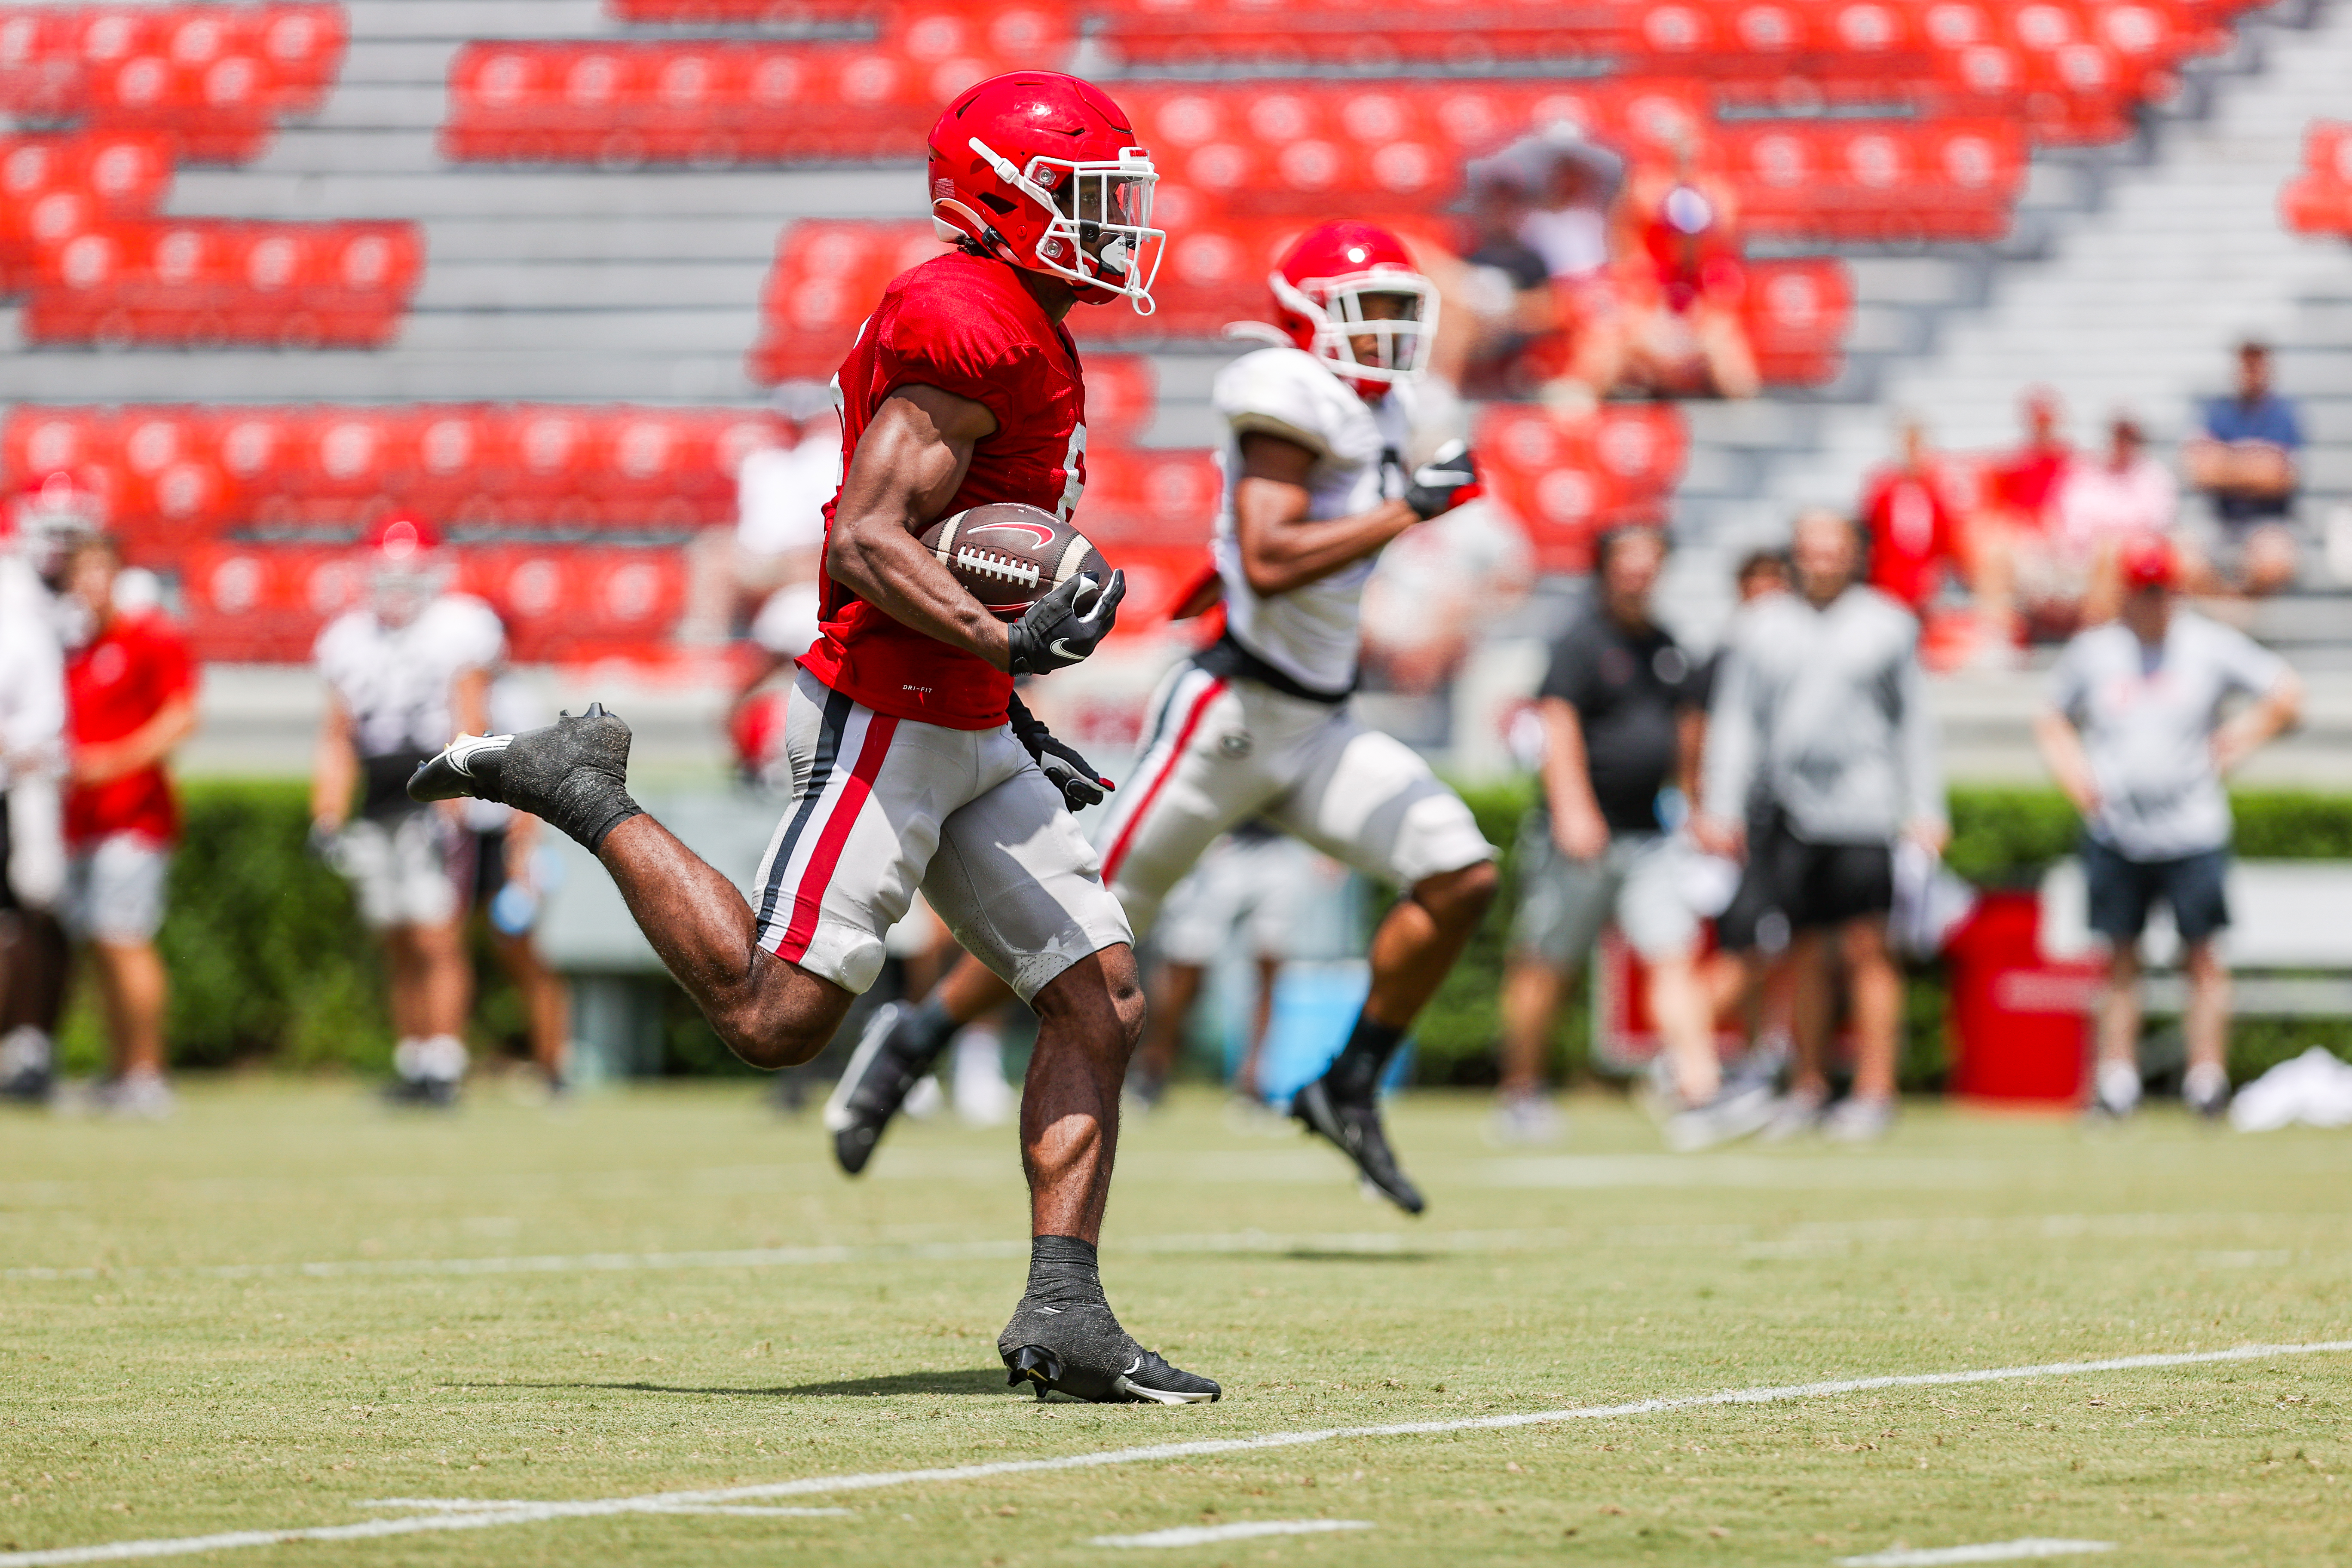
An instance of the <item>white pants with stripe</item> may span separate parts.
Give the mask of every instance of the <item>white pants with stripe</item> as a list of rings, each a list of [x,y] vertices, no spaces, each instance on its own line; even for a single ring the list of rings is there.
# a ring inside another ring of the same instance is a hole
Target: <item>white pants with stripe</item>
[[[1220,833],[1257,816],[1346,864],[1402,887],[1496,858],[1465,804],[1403,742],[1358,723],[1349,708],[1291,697],[1254,680],[1215,676],[1188,662],[1171,672],[1156,695],[1147,718],[1143,755],[1133,779],[1114,796],[1118,805],[1103,835],[1105,872],[1135,931],[1150,931],[1168,893]]]
[[[885,958],[884,935],[907,914],[918,889],[961,943],[1028,1000],[1071,965],[1103,948],[1131,941],[1129,924],[1103,884],[1097,856],[1025,750],[1005,728],[967,731],[879,714],[826,688],[803,670],[797,676],[784,729],[793,794],[751,891],[762,948],[855,994],[871,986]]]

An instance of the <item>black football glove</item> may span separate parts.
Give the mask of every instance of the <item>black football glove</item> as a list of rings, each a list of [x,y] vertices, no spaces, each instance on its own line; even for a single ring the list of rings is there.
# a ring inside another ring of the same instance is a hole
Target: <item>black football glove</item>
[[[1076,665],[1089,656],[1114,627],[1116,608],[1125,593],[1123,572],[1113,570],[1108,584],[1099,584],[1092,576],[1076,575],[1049,592],[1028,609],[1010,627],[1010,671],[1015,675],[1045,673]]]
[[[1442,446],[1429,462],[1412,471],[1402,498],[1423,521],[1434,518],[1471,498],[1462,492],[1475,489],[1480,479],[1466,442],[1457,439]]]
[[[1027,710],[1017,695],[1009,699],[1008,721],[1013,733],[1036,762],[1048,782],[1059,791],[1068,810],[1076,812],[1101,802],[1112,787],[1078,752],[1055,737]]]

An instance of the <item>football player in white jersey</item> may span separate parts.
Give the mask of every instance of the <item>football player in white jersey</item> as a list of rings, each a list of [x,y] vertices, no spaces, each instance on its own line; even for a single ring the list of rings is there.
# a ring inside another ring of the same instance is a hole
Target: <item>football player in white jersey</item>
[[[1406,890],[1371,941],[1371,991],[1338,1059],[1293,1100],[1292,1114],[1349,1154],[1367,1181],[1407,1212],[1421,1213],[1424,1199],[1396,1165],[1378,1114],[1377,1085],[1408,1028],[1452,966],[1496,892],[1495,855],[1465,804],[1404,743],[1359,723],[1348,708],[1358,673],[1360,599],[1381,550],[1400,534],[1469,499],[1476,473],[1458,443],[1412,468],[1416,381],[1426,365],[1435,327],[1436,292],[1394,235],[1369,224],[1334,221],[1304,235],[1270,279],[1280,326],[1260,331],[1277,342],[1234,361],[1217,375],[1213,398],[1231,430],[1213,555],[1227,616],[1223,637],[1167,676],[1150,706],[1140,763],[1104,829],[1104,871],[1138,933],[1150,930],[1164,897],[1219,834],[1258,816],[1343,861]],[[969,959],[920,1007],[877,1014],[826,1110],[838,1160],[851,1174],[863,1168],[887,1122],[961,1022],[1003,1000],[1002,987]]]
[[[367,541],[368,601],[339,616],[320,633],[313,657],[329,690],[312,782],[313,843],[325,859],[352,883],[362,921],[385,942],[395,1035],[394,1099],[429,1106],[453,1103],[468,1063],[461,1034],[471,999],[471,970],[461,935],[465,907],[457,874],[461,826],[451,807],[418,805],[405,793],[409,775],[458,733],[486,728],[490,675],[503,656],[504,631],[493,609],[478,598],[446,591],[448,573],[436,531],[423,519],[395,512],[375,525]]]
[[[61,788],[66,773],[64,648],[74,637],[72,601],[61,593],[63,571],[75,545],[100,531],[106,513],[100,492],[61,470],[46,476],[13,500],[0,523],[0,1099],[32,1103],[47,1101],[54,1083],[54,1037],[66,998],[70,948],[58,911],[67,876]]]

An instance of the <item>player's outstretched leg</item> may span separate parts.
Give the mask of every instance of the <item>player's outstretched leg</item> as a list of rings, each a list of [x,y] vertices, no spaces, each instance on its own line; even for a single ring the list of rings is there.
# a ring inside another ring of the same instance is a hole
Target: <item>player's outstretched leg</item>
[[[425,803],[469,796],[506,805],[552,824],[594,853],[614,826],[642,812],[628,794],[625,781],[632,733],[627,724],[595,702],[580,716],[563,715],[552,725],[512,735],[461,736],[418,768],[407,785],[410,797]]]
[[[1129,1336],[1108,1305],[1097,1273],[1097,1248],[1115,1157],[1122,1078],[1142,1023],[1143,1003],[1131,949],[1119,942],[1075,963],[1032,998],[1041,1024],[1023,1098],[1021,1122],[1024,1161],[1033,1199],[1033,1255],[1026,1289],[997,1344],[1012,1384],[1090,1402],[1187,1404],[1214,1401],[1222,1391],[1213,1381],[1173,1368]]]
[[[918,1081],[930,1071],[959,1029],[1013,998],[1016,994],[981,963],[967,953],[923,1002],[914,1005],[891,1004],[876,1010],[824,1110],[824,1126],[833,1136],[835,1159],[846,1174],[856,1176],[866,1167],[883,1133]]]
[[[1400,1168],[1380,1117],[1379,1081],[1409,1028],[1451,967],[1495,896],[1497,873],[1489,860],[1419,881],[1385,918],[1371,944],[1371,991],[1341,1053],[1322,1077],[1301,1089],[1292,1101],[1292,1115],[1348,1154],[1367,1182],[1407,1214],[1420,1215],[1426,1206],[1424,1197]]]

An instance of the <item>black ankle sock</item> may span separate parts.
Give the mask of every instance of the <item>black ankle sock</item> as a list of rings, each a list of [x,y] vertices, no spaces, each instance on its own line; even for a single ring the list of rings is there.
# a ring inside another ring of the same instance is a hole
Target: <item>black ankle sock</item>
[[[1349,1100],[1370,1099],[1389,1061],[1403,1039],[1405,1029],[1378,1023],[1363,1014],[1359,1016],[1349,1040],[1324,1076],[1334,1092]]]
[[[1097,1246],[1075,1237],[1047,1235],[1033,1237],[1032,1254],[1025,1295],[1032,1300],[1052,1305],[1107,1304],[1099,1279]]]
[[[939,1058],[962,1026],[950,1016],[936,993],[904,1015],[892,1032],[891,1050],[919,1072]]]

